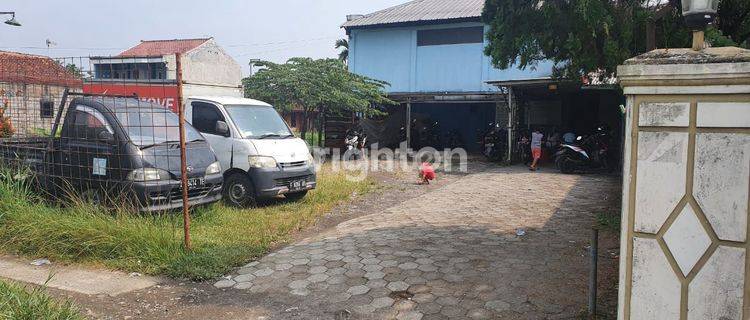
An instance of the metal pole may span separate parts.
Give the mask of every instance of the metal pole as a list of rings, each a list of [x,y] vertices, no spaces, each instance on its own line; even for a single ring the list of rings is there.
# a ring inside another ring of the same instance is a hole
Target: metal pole
[[[176,76],[178,96],[177,99],[178,107],[180,143],[181,176],[182,198],[183,203],[184,237],[184,246],[187,251],[191,250],[190,227],[189,201],[188,194],[188,183],[187,174],[186,151],[185,120],[183,98],[181,60],[181,56],[178,52],[176,55]]]
[[[512,87],[508,87],[507,92],[507,97],[506,101],[508,105],[508,124],[507,128],[508,134],[507,133],[508,139],[507,156],[508,164],[512,164],[512,154],[514,145],[513,144],[513,120],[514,116],[513,99],[513,91]]]
[[[410,144],[411,138],[411,104],[410,100],[407,100],[406,109],[406,128],[405,126],[406,134],[406,143],[407,149],[411,148],[411,142]]]
[[[590,251],[590,264],[589,287],[588,310],[589,316],[595,316],[597,312],[597,276],[598,272],[597,268],[598,262],[598,229],[594,228],[593,227],[592,231]]]

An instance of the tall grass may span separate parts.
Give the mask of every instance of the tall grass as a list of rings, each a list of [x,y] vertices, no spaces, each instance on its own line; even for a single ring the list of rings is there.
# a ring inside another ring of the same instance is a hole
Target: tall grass
[[[0,251],[35,257],[43,257],[68,262],[79,262],[150,274],[166,274],[173,277],[200,280],[217,277],[248,260],[267,252],[274,243],[288,239],[293,232],[310,225],[334,206],[348,199],[352,192],[365,193],[372,183],[348,181],[340,174],[324,170],[319,175],[318,188],[300,202],[283,202],[256,209],[234,209],[219,204],[193,211],[192,234],[194,250],[187,253],[182,247],[182,222],[180,214],[142,215],[123,210],[107,210],[82,202],[63,207],[46,204],[37,196],[29,185],[13,179],[13,173],[0,174]]]
[[[70,302],[59,302],[53,299],[45,293],[43,287],[37,287],[32,289],[2,281],[0,281],[0,319],[27,320],[45,319],[46,320],[73,320],[84,319],[77,311]]]

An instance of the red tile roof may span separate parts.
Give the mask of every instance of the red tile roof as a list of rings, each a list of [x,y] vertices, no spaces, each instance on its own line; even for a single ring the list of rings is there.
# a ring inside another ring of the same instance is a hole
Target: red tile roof
[[[59,63],[51,58],[44,56],[34,55],[4,51],[0,51],[0,82],[53,85],[73,87],[82,87],[82,79],[70,72]]]
[[[144,41],[142,40],[140,44],[119,54],[118,57],[159,57],[179,53],[185,53],[200,46],[213,38],[199,38],[197,39],[185,39],[163,40],[152,40]]]

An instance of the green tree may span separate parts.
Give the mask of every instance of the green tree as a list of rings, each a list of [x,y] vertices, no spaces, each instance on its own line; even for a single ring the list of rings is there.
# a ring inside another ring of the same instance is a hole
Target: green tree
[[[304,119],[301,130],[302,137],[306,138],[307,124],[311,114],[317,111],[321,114],[326,112],[337,113],[348,111],[360,113],[366,116],[383,114],[377,106],[394,103],[385,96],[384,90],[388,83],[348,72],[343,62],[337,59],[328,59],[292,58],[285,63],[279,64],[267,61],[263,61],[256,63],[262,69],[252,76],[244,79],[245,96],[266,101],[273,104],[281,110],[288,110],[301,109],[304,115]]]
[[[490,25],[488,36],[489,44],[485,49],[486,54],[492,57],[494,65],[503,69],[516,65],[522,68],[534,67],[540,62],[548,60],[554,62],[554,76],[576,79],[593,72],[606,76],[613,75],[616,69],[623,61],[646,51],[647,47],[647,25],[654,25],[655,45],[663,48],[690,47],[691,33],[684,25],[679,0],[670,0],[666,3],[653,0],[586,0],[564,1],[534,0],[487,0],[483,14],[483,20]],[[749,0],[722,0],[716,27],[707,31],[707,42],[720,46],[744,44],[746,47],[750,29],[748,15],[750,8]]]
[[[335,45],[335,49],[340,49],[339,56],[339,60],[344,61],[342,62],[346,63],[348,62],[349,52],[349,43],[347,39],[340,39],[336,41]]]

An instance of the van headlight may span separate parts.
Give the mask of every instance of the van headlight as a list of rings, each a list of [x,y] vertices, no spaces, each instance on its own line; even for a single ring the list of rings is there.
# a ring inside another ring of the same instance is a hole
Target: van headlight
[[[131,181],[144,182],[152,181],[169,180],[170,176],[169,172],[161,169],[151,168],[141,168],[132,171],[127,175],[127,180]]]
[[[308,154],[308,158],[307,163],[310,165],[315,163],[315,160],[313,156],[311,155],[313,154]]]
[[[217,161],[208,166],[205,173],[207,175],[212,175],[221,173],[221,166],[219,162]]]
[[[273,157],[259,156],[250,156],[248,157],[249,165],[252,168],[273,168],[277,167],[277,163],[275,159]]]

